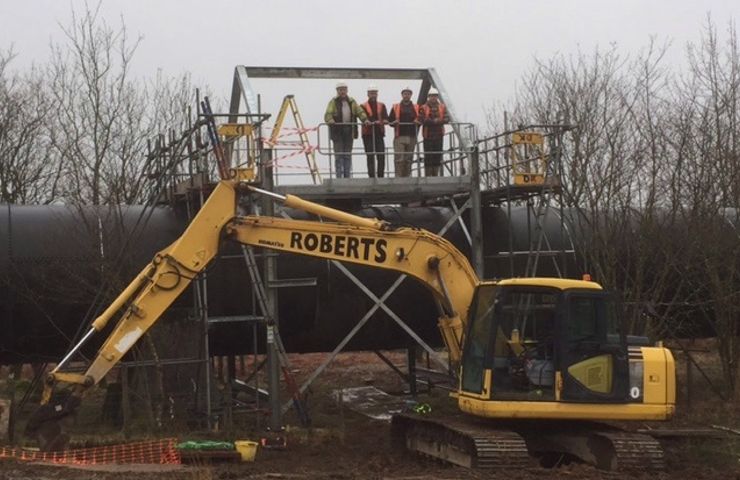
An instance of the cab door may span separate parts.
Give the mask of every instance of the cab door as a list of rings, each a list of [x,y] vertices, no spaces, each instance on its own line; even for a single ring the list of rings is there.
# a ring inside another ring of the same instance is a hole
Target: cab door
[[[491,328],[498,290],[495,286],[482,286],[477,289],[473,302],[474,307],[470,310],[469,324],[462,356],[461,364],[460,393],[469,396],[486,399],[490,398],[492,373],[490,366]]]
[[[629,363],[626,341],[617,309],[617,302],[608,294],[597,291],[574,291],[565,292],[558,312],[559,324],[558,370],[562,378],[562,389],[559,396],[562,401],[598,403],[622,403],[628,401],[629,378]]]

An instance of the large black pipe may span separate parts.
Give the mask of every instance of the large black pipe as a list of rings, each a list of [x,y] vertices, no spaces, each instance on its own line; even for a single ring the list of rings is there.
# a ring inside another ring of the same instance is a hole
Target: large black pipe
[[[91,316],[89,309],[102,285],[110,285],[103,300],[109,301],[155,253],[175,239],[185,229],[186,219],[171,209],[163,207],[147,210],[139,206],[116,209],[93,208],[75,209],[59,206],[20,206],[2,205],[0,209],[0,317],[0,363],[55,361],[66,351],[76,332],[87,325]],[[282,254],[278,258],[278,274],[281,279],[316,278],[316,286],[285,288],[279,291],[279,315],[283,340],[289,352],[331,351],[374,303],[336,267],[325,260]],[[208,272],[209,312],[211,316],[243,315],[252,310],[253,298],[243,260],[236,245],[226,245]],[[528,250],[531,237],[525,208],[512,209],[511,223],[505,209],[484,209],[484,249],[487,277],[506,277],[511,275],[511,264],[502,252]],[[406,279],[386,303],[395,312],[426,341],[434,345],[440,344],[436,323],[437,311],[428,292],[412,280]],[[382,218],[396,225],[408,225],[438,232],[454,214],[451,209],[436,207],[380,207],[353,212],[362,216]],[[346,348],[360,350],[398,348],[409,345],[411,339],[380,309]],[[211,354],[216,355],[243,353],[252,348],[252,328],[244,324],[216,324],[211,329]],[[197,346],[197,323],[192,317],[192,296],[187,294],[180,299],[157,328],[166,330],[168,335],[186,335]],[[397,279],[397,274],[359,266],[348,266],[351,272],[379,297]],[[546,229],[552,249],[570,249],[570,240],[561,238],[559,217],[550,215]],[[444,236],[469,256],[470,248],[460,222],[455,221]],[[514,265],[514,275],[522,275],[526,258],[518,256]],[[551,262],[543,260],[538,274],[555,274]],[[303,212],[287,211],[293,219],[309,218]]]
[[[146,209],[138,205],[121,209],[88,207],[81,209],[58,206],[29,206],[1,205],[0,210],[0,329],[0,363],[54,360],[67,349],[102,285],[108,283],[110,291],[118,289],[151,258],[153,253],[164,247],[181,233],[182,225],[168,208]]]

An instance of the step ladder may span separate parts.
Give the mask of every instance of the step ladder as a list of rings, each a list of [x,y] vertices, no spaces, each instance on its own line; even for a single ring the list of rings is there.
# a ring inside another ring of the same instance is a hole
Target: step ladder
[[[534,220],[534,233],[530,240],[530,245],[524,277],[536,277],[540,258],[544,256],[550,256],[553,260],[553,264],[559,277],[563,276],[554,254],[559,253],[552,250],[549,239],[546,232],[546,225],[551,208],[550,201],[550,192],[542,192],[536,199],[536,205],[531,201],[527,202],[528,213]],[[543,249],[543,242],[546,247]]]
[[[296,102],[294,95],[286,95],[284,98],[271,133],[269,141],[269,145],[275,146],[278,142],[283,124],[288,111],[291,111],[296,126],[301,148],[305,155],[310,173],[314,184],[320,184],[322,180],[316,164],[314,149],[309,142],[309,138]]]

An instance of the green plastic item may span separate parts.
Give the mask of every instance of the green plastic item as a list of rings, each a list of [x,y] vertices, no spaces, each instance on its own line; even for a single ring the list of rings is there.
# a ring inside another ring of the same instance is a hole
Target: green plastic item
[[[185,441],[177,445],[177,450],[234,450],[234,445],[232,442],[214,441]]]

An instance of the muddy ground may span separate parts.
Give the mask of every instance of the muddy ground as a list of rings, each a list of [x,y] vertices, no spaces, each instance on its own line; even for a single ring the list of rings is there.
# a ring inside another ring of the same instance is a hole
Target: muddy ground
[[[601,472],[587,465],[572,464],[553,469],[536,467],[513,471],[472,471],[418,457],[395,447],[390,440],[390,424],[368,418],[335,401],[331,393],[338,388],[371,385],[392,393],[400,393],[405,389],[402,380],[371,353],[350,353],[341,355],[317,381],[311,390],[308,402],[312,419],[312,429],[301,428],[293,411],[286,416],[288,444],[285,450],[259,450],[254,463],[232,463],[173,466],[124,466],[71,467],[24,463],[11,460],[0,461],[0,479],[138,480],[163,479],[470,479],[496,478],[509,479],[560,478],[576,479],[615,478],[657,478],[740,479],[740,435],[728,433],[721,439],[686,438],[664,441],[668,469],[665,473],[631,472],[620,474]],[[691,409],[685,403],[686,385],[681,385],[679,391],[680,400],[677,418],[668,424],[632,425],[631,428],[707,428],[712,424],[739,430],[740,409],[736,402],[723,401],[711,393],[709,388],[696,379],[693,383]],[[257,427],[253,414],[242,416],[236,414],[234,430],[215,433],[181,430],[175,433],[181,440],[203,438],[218,439],[259,438],[262,430]],[[430,393],[421,393],[417,400],[432,405],[432,415],[454,410],[454,403],[443,390],[435,389]],[[322,354],[291,355],[293,371],[299,381],[307,376],[323,358]],[[390,354],[394,363],[401,365],[406,357],[402,352]],[[88,424],[78,435],[92,439]],[[153,432],[133,434],[133,438],[151,438]],[[678,354],[679,380],[684,374],[681,359]],[[116,437],[116,432],[105,432],[106,441]],[[172,436],[172,431],[161,431],[161,436]]]

